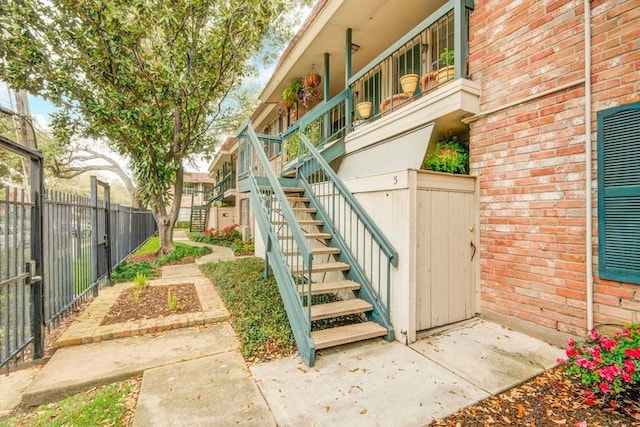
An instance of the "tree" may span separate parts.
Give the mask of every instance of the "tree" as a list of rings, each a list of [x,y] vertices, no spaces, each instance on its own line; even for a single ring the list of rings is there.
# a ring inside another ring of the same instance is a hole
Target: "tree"
[[[78,2],[74,0],[4,1],[0,18],[0,78],[19,89],[26,89],[53,102],[62,109],[55,120],[59,132],[107,140],[117,153],[130,159],[141,199],[150,206],[158,226],[162,253],[173,250],[172,231],[179,212],[184,170],[183,161],[193,154],[210,149],[216,140],[210,128],[223,113],[224,100],[243,78],[251,73],[250,59],[261,52],[261,42],[269,35],[272,40],[282,40],[284,11],[296,2],[292,0],[141,0],[134,2],[123,0],[99,0],[91,2]]]

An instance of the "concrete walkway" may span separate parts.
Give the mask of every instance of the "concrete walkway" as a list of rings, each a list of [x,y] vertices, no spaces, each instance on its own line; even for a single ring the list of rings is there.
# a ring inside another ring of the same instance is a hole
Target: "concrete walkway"
[[[202,305],[220,316],[205,323],[206,315],[199,313],[197,326],[190,326],[188,321],[166,321],[161,329],[148,329],[140,322],[137,329],[130,327],[130,337],[117,337],[113,331],[107,337],[99,325],[101,313],[118,292],[102,291],[85,312],[60,340],[68,346],[59,349],[44,367],[0,377],[0,411],[10,411],[21,400],[27,406],[59,399],[63,396],[142,373],[143,379],[134,421],[135,426],[275,425],[283,426],[322,425],[419,425],[454,412],[479,400],[516,385],[554,365],[562,350],[490,322],[475,320],[407,346],[397,342],[389,343],[380,339],[319,351],[314,369],[306,367],[297,356],[248,367],[238,350],[239,345],[213,285],[193,266],[163,267],[163,276],[157,283],[177,281],[200,283],[209,291],[198,292]],[[224,260],[227,254],[221,249],[214,261]]]

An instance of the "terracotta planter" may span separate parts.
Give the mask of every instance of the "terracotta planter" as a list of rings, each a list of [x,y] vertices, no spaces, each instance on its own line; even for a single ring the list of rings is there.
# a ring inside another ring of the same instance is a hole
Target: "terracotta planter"
[[[447,66],[449,67],[441,68],[437,73],[437,80],[438,84],[441,84],[445,82],[454,78],[455,76],[455,67],[453,66]]]
[[[282,100],[281,103],[282,107],[288,110],[292,108],[294,104],[293,101],[289,100]]]
[[[304,87],[309,88],[315,88],[319,86],[321,82],[321,76],[318,74],[313,73],[315,74],[309,74],[304,77],[304,82],[303,80]]]
[[[357,111],[360,118],[364,119],[368,119],[371,113],[372,106],[372,102],[361,102],[356,105],[356,107]]]
[[[400,83],[402,87],[403,92],[409,97],[413,95],[416,89],[419,78],[419,74],[407,74],[400,77]]]

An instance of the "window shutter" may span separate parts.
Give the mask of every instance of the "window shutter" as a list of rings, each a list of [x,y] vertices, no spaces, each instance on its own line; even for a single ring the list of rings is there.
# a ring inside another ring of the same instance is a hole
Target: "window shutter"
[[[599,225],[598,234],[599,274],[601,278],[624,282],[640,284],[640,102],[613,108],[598,113],[598,217]]]

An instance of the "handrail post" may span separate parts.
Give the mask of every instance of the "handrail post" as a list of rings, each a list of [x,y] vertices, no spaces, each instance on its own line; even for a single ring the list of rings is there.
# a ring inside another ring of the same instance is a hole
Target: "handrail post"
[[[324,79],[323,94],[323,98],[325,102],[329,100],[330,92],[330,57],[329,53],[324,53]],[[323,124],[324,124],[323,131],[323,135],[325,139],[329,137],[330,127],[330,122],[329,124],[330,116],[330,110],[327,110],[324,117]]]
[[[352,73],[352,53],[351,49],[352,43],[352,28],[347,28],[346,32],[345,73],[345,87],[348,88],[350,87],[349,83]],[[352,123],[352,117],[353,101],[350,96],[346,98],[345,117],[345,135],[351,133]]]

